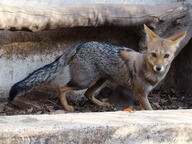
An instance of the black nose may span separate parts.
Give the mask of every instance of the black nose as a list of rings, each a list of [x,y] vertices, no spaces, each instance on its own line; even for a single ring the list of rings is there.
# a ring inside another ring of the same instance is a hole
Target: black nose
[[[160,71],[162,69],[160,68],[162,67],[158,66],[156,68],[157,71]]]

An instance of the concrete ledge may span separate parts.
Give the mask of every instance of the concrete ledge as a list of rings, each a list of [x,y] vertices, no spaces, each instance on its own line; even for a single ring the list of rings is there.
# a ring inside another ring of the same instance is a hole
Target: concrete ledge
[[[39,143],[53,144],[66,143],[74,143],[89,144],[94,143],[116,144],[121,143],[132,144],[137,143],[142,144],[146,143],[147,144],[162,143],[177,144],[192,143],[192,110],[168,110],[164,111],[139,111],[134,113],[124,112],[115,112],[93,113],[74,113],[51,115],[37,115],[3,116],[0,117],[0,144],[8,144]]]

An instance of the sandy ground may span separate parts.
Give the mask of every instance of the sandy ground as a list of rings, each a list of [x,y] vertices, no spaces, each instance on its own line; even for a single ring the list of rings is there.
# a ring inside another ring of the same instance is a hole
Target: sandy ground
[[[29,103],[30,104],[22,109],[17,107],[12,104],[6,102],[6,100],[1,100],[0,105],[0,115],[8,115],[29,114],[52,114],[63,113],[67,112],[63,110],[61,105],[57,96],[56,97],[54,92],[53,92],[48,95],[42,92],[33,92],[35,93],[25,96],[26,97],[31,99],[28,99]],[[101,91],[98,97],[101,100],[110,102],[111,106],[109,107],[101,107],[96,105],[89,101],[84,97],[74,100],[69,100],[69,103],[75,107],[75,112],[94,112],[111,111],[124,110],[125,108],[129,108],[137,110],[140,110],[139,106],[137,101],[133,102],[130,102],[130,100],[124,96],[118,96],[118,97],[111,93],[110,89],[104,89],[104,95]],[[173,88],[159,88],[161,89],[156,89],[151,92],[149,96],[149,100],[153,108],[153,109],[157,110],[172,109],[191,109],[192,107],[192,97],[187,97],[185,96],[183,91],[180,91]]]

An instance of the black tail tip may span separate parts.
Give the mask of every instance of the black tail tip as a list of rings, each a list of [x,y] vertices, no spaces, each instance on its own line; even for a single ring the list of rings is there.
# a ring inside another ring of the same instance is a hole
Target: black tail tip
[[[10,91],[9,93],[8,102],[10,102],[16,97],[18,93],[18,89],[14,86],[13,86]]]

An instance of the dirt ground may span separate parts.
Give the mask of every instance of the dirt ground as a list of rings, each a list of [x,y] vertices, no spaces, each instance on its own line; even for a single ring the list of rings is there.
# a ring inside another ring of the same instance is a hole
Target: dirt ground
[[[62,107],[59,101],[58,97],[52,96],[54,94],[50,94],[50,95],[45,97],[45,93],[39,93],[39,92],[34,95],[38,95],[38,98],[30,99],[29,104],[30,102],[29,106],[25,107],[26,108],[21,109],[17,107],[12,104],[5,102],[7,100],[1,100],[0,105],[0,115],[8,115],[29,114],[53,114],[66,113],[62,108]],[[149,95],[149,100],[153,108],[153,109],[157,110],[174,109],[191,109],[192,107],[192,97],[185,97],[184,92],[185,91],[180,91],[173,88],[160,88],[152,91]],[[107,108],[97,106],[89,101],[85,98],[84,97],[80,99],[76,100],[69,100],[69,104],[73,105],[75,108],[75,112],[96,112],[124,110],[125,108],[129,108],[137,110],[141,110],[140,109],[137,101],[133,103],[128,102],[125,98],[121,97],[116,98],[108,96],[108,97],[100,95],[99,99],[101,100],[110,102],[111,106]],[[105,90],[105,94],[109,94],[110,96],[110,90]],[[27,97],[32,97],[32,95],[27,95]]]

